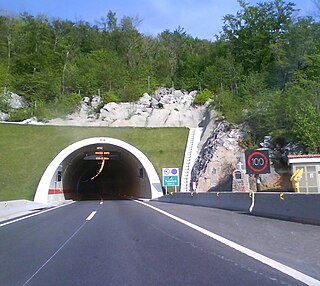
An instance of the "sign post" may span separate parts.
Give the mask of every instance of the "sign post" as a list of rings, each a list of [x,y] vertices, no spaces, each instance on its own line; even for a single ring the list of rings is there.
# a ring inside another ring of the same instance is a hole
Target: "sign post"
[[[162,168],[162,186],[166,188],[166,192],[167,194],[167,189],[169,186],[173,186],[176,193],[176,186],[177,188],[180,184],[179,183],[179,168]]]
[[[270,168],[269,151],[267,150],[247,150],[246,152],[245,150],[246,169],[246,173],[249,174],[254,174],[256,179],[256,183],[257,191],[260,191],[260,185],[261,183],[260,174],[266,174],[270,173]]]

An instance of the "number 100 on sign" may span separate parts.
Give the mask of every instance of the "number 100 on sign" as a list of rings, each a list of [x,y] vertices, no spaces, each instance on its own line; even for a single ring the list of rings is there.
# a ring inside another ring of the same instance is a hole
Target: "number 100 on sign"
[[[249,174],[265,174],[270,173],[270,168],[269,151],[267,150],[248,150],[245,152],[246,164],[246,173]]]

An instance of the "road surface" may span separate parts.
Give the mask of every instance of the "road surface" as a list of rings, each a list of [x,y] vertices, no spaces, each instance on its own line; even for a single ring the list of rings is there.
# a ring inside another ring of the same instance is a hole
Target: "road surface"
[[[302,282],[311,281],[309,285],[320,285],[319,244],[315,237],[320,237],[320,227],[310,226],[248,216],[240,213],[213,209],[152,202],[144,203],[128,200],[110,200],[108,201],[84,201],[75,203],[0,227],[0,284],[13,286],[18,285],[164,285],[291,285],[306,285]],[[282,263],[280,266],[289,266],[289,271],[285,268],[280,271],[266,264],[219,241],[201,232],[202,228],[245,247],[250,248]],[[317,245],[303,246],[304,241],[296,241],[300,246],[290,245],[286,248],[282,247],[295,238],[301,238],[312,235]],[[296,274],[291,269],[295,269],[302,274],[300,281],[292,277]],[[299,257],[300,252],[307,254],[311,247],[313,250],[309,257]],[[184,219],[178,221],[168,213]],[[288,240],[275,242],[280,237]],[[190,226],[183,223],[190,222]],[[162,214],[159,210],[167,212]],[[193,227],[199,226],[200,230]]]

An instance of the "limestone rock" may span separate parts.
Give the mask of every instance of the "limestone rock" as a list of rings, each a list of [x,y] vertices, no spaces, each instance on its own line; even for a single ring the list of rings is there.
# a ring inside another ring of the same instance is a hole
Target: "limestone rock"
[[[101,102],[101,96],[97,95],[94,95],[91,100],[91,107],[95,109],[98,108],[98,107]]]
[[[23,97],[22,97],[17,94],[10,92],[9,95],[9,104],[10,108],[15,109],[17,109],[22,108],[26,106],[24,101]]]
[[[151,99],[152,99],[150,95],[148,93],[144,93],[144,95],[138,100],[138,104],[144,105],[150,107]]]
[[[230,177],[245,149],[238,142],[244,139],[244,134],[240,127],[236,128],[232,127],[226,121],[215,123],[215,127],[211,134],[207,139],[193,167],[191,175],[191,182],[197,182],[197,191],[207,191],[216,189],[220,190],[227,190],[231,191],[232,187],[231,184],[232,182]]]
[[[120,127],[124,126],[147,127],[197,127],[201,121],[207,107],[205,106],[198,107],[193,105],[193,101],[198,91],[189,92],[167,88],[160,88],[152,95],[146,93],[135,103],[124,102],[120,103],[111,102],[106,104],[100,109],[99,113],[96,113],[97,107],[101,105],[101,98],[98,96],[88,97],[84,97],[80,107],[78,111],[66,117],[66,120],[58,119],[50,120],[48,124],[61,125],[86,125],[105,126]]]
[[[0,112],[0,121],[5,121],[8,117],[9,115],[8,114],[1,111]]]
[[[36,117],[32,117],[32,118],[27,119],[20,122],[20,124],[33,125],[44,125],[44,123],[38,121]]]

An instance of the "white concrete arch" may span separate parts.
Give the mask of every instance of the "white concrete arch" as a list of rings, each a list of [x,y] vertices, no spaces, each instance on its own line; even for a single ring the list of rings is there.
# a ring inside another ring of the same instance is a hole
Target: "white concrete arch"
[[[133,146],[125,142],[118,139],[106,137],[95,137],[82,140],[74,143],[70,145],[61,151],[51,162],[46,169],[42,176],[38,185],[34,199],[35,202],[44,203],[48,203],[48,192],[50,188],[50,184],[58,169],[63,161],[71,154],[84,147],[92,145],[101,144],[106,144],[121,148],[127,151],[133,155],[136,159],[140,161],[145,171],[149,181],[150,185],[150,197],[151,199],[159,197],[163,195],[162,190],[161,183],[158,175],[153,165],[150,161],[140,150]]]

